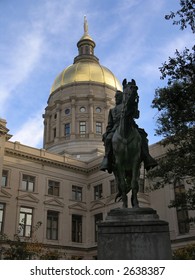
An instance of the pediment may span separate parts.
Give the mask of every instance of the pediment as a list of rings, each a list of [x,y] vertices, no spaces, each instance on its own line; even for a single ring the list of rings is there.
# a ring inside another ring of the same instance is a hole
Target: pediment
[[[49,199],[45,201],[44,202],[45,205],[49,205],[61,207],[64,207],[64,205],[60,200],[55,198],[50,198],[52,199]]]
[[[91,203],[91,210],[90,208],[91,211],[99,208],[105,207],[105,203],[104,203],[101,201],[95,201]]]
[[[38,203],[39,201],[39,199],[37,197],[30,193],[31,194],[26,194],[18,196],[17,199],[19,200],[23,200],[31,202]]]
[[[82,211],[87,211],[87,207],[84,205],[82,204],[84,203],[75,203],[71,205],[69,205],[69,209],[74,209]]]
[[[3,188],[1,186],[0,191],[0,197],[9,198],[12,196],[12,195]]]

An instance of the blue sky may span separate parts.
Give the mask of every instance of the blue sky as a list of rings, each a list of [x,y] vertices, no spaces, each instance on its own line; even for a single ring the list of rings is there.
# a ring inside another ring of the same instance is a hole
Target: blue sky
[[[151,108],[151,104],[156,88],[163,86],[167,82],[160,80],[159,68],[169,56],[173,56],[176,49],[180,51],[187,47],[191,47],[194,42],[193,33],[188,29],[181,31],[178,26],[172,25],[172,21],[164,20],[164,15],[179,9],[179,0],[73,0],[0,0],[0,117],[7,120],[7,126],[13,136],[10,141],[18,141],[26,145],[41,148],[43,139],[43,122],[42,115],[46,106],[52,84],[56,76],[65,68],[73,63],[73,59],[77,54],[77,43],[83,34],[83,26],[84,14],[87,17],[90,35],[96,43],[95,54],[100,59],[100,64],[110,69],[122,83],[123,78],[129,79],[134,78],[137,82],[139,89],[141,115],[137,122],[139,126],[145,129],[148,134],[149,144],[153,144],[162,138],[155,136],[157,111]]]

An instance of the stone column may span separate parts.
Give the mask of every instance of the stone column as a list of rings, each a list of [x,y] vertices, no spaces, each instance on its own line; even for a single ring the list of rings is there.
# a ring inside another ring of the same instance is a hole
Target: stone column
[[[50,137],[50,115],[48,114],[46,114],[46,143],[49,143],[51,138]]]
[[[141,208],[133,209],[128,208],[126,209],[114,209],[109,212],[105,221],[100,223],[98,226],[98,259],[103,260],[167,260],[171,259],[171,246],[168,223],[159,219],[156,211],[150,208]]]
[[[89,134],[90,136],[94,135],[94,118],[93,103],[93,98],[90,98],[89,101]]]
[[[61,105],[57,104],[56,112],[57,116],[56,129],[56,138],[59,139],[60,135],[60,130],[61,116],[61,111],[60,106]]]
[[[71,124],[71,139],[75,139],[76,127],[75,128],[76,124],[75,120],[76,118],[76,113],[75,106],[76,108],[75,100],[73,97],[71,100],[71,117],[72,115]]]

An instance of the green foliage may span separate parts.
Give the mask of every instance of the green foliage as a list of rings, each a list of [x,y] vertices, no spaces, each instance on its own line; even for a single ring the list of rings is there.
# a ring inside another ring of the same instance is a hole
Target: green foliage
[[[39,222],[33,227],[31,235],[33,237],[24,237],[20,236],[23,226],[21,223],[17,233],[17,234],[14,235],[14,240],[12,240],[5,234],[0,234],[0,252],[4,259],[13,260],[27,260],[31,259],[50,260],[66,259],[66,254],[61,254],[63,253],[58,252],[58,250],[51,250],[49,249],[41,243],[37,241],[36,235],[36,231],[39,229],[43,222]]]
[[[195,174],[195,46],[193,46],[191,50],[185,48],[183,52],[176,50],[175,57],[169,57],[168,62],[166,62],[159,68],[161,73],[161,79],[167,78],[168,82],[166,87],[156,89],[154,98],[152,102],[152,108],[158,109],[157,125],[156,134],[165,137],[161,144],[166,147],[167,152],[165,157],[159,160],[159,167],[149,172],[148,175],[149,179],[159,178],[158,182],[155,184],[154,188],[162,187],[167,183],[173,183],[178,180],[181,180],[187,177],[193,178]],[[165,17],[167,19],[174,19],[179,17],[179,19],[173,21],[173,24],[180,25],[182,30],[189,25],[193,33],[195,32],[195,27],[194,23],[195,17],[195,2],[186,0],[187,1],[180,1],[181,8],[180,10]],[[177,201],[172,201],[172,206],[177,207],[185,201],[188,205],[188,208],[195,209],[195,198],[194,185],[186,193],[182,195],[181,200],[177,196]]]
[[[169,207],[172,208],[170,207],[180,208],[188,210],[195,210],[195,187],[193,184],[193,186],[184,192],[177,194],[176,198],[175,199],[170,201],[170,203]],[[195,222],[193,217],[187,222]]]
[[[173,24],[176,25],[180,25],[181,30],[185,29],[189,25],[193,33],[195,33],[195,1],[193,0],[181,0],[180,3],[181,9],[176,12],[172,12],[168,15],[165,16],[165,19],[170,20],[168,19],[173,19]]]
[[[188,245],[182,248],[174,250],[173,255],[173,259],[176,260],[195,260],[195,244],[191,244],[189,245]]]
[[[24,260],[31,259],[42,251],[41,250],[42,245],[38,242],[37,241],[35,232],[39,229],[42,223],[38,222],[32,230],[32,237],[25,238],[20,236],[20,233],[22,229],[22,224],[18,230],[18,233],[14,235],[14,239],[12,241],[6,234],[0,235],[0,240],[3,245],[5,246],[1,246],[1,253],[3,254],[4,258],[4,259],[13,260]]]

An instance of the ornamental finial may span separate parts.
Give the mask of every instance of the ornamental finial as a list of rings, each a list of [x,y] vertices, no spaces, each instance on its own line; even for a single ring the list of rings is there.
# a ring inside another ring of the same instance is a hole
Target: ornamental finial
[[[84,19],[84,34],[87,35],[88,33],[88,24],[87,19],[85,14]]]

